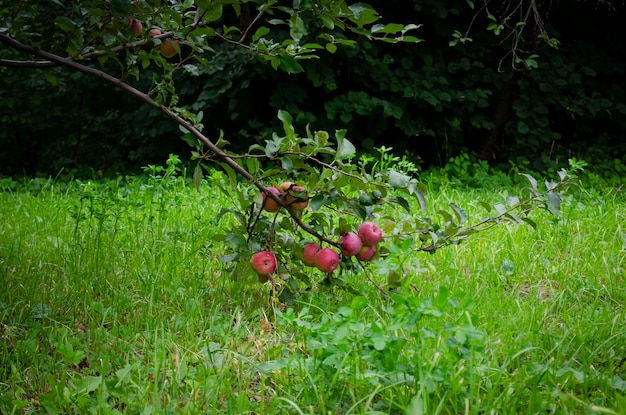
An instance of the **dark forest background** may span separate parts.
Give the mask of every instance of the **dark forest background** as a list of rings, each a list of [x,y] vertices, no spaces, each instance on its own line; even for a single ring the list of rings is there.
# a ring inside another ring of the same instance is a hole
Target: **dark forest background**
[[[491,9],[471,8],[466,1],[411,1],[390,0],[370,2],[386,21],[422,24],[414,34],[425,41],[415,44],[392,44],[357,39],[356,48],[340,47],[335,54],[321,54],[320,59],[304,61],[305,72],[288,75],[249,55],[243,48],[216,42],[215,53],[208,65],[190,66],[177,74],[181,104],[204,114],[205,133],[217,138],[220,128],[235,150],[244,151],[250,145],[270,137],[281,126],[275,115],[280,108],[291,112],[298,129],[348,129],[348,138],[364,152],[383,145],[420,160],[424,167],[444,165],[451,157],[468,153],[499,166],[525,162],[540,169],[543,162],[578,157],[601,169],[622,169],[626,163],[626,25],[626,6],[619,2],[539,1],[540,20],[517,13],[508,2],[489,2]],[[0,68],[0,175],[55,175],[62,171],[77,176],[107,175],[136,172],[148,164],[162,164],[170,153],[188,156],[191,149],[181,138],[179,128],[155,110],[93,78],[60,67],[44,69]],[[140,79],[136,82],[148,84],[152,78]]]

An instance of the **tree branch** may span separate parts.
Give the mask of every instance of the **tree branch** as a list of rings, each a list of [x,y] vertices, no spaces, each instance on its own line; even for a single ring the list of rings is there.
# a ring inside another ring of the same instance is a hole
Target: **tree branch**
[[[112,85],[126,92],[163,113],[178,124],[189,131],[204,144],[218,157],[231,168],[273,199],[281,206],[285,208],[297,224],[306,232],[325,242],[334,246],[339,246],[338,242],[334,241],[323,236],[305,224],[294,210],[278,196],[269,191],[246,170],[227,154],[218,147],[192,124],[177,114],[168,107],[157,103],[149,95],[102,71],[82,64],[71,59],[59,56],[16,40],[4,34],[0,34],[0,43],[3,43],[16,50],[45,59],[52,63],[70,68],[93,77],[99,78]]]
[[[57,64],[53,62],[49,61],[39,61],[31,60],[21,61],[5,59],[0,59],[0,66],[7,67],[35,68],[47,68],[57,66]]]

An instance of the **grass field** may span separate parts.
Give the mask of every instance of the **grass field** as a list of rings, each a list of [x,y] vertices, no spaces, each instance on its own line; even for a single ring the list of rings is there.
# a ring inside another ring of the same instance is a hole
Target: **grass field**
[[[422,272],[412,274],[396,294],[384,294],[359,274],[345,277],[352,290],[319,286],[287,308],[270,301],[268,285],[260,285],[252,273],[228,276],[219,260],[224,248],[210,237],[228,222],[216,222],[217,211],[229,202],[206,182],[199,191],[181,179],[165,183],[138,178],[114,181],[62,183],[38,180],[19,186],[5,179],[0,199],[0,410],[1,414],[35,413],[89,413],[376,414],[626,414],[626,195],[619,189],[598,186],[571,191],[564,201],[560,218],[534,211],[538,227],[503,225],[472,236],[467,242],[429,254],[417,253]],[[431,186],[428,202],[435,206],[454,201],[478,221],[477,199],[498,200],[514,188],[462,188],[455,185]]]

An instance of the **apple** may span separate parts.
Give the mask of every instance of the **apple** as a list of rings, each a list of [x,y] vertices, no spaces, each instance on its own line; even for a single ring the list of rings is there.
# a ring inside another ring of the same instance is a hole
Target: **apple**
[[[153,28],[149,30],[148,34],[150,37],[154,37],[158,36],[162,34],[161,30],[157,28]]]
[[[290,181],[284,181],[286,182],[282,182],[278,187],[278,190],[282,193],[286,193],[287,191],[291,189],[291,187],[295,186],[295,183]]]
[[[276,271],[277,266],[277,262],[276,258],[274,254],[268,251],[262,251],[255,253],[250,262],[253,269],[260,277],[267,277]]]
[[[165,39],[160,45],[160,50],[162,55],[166,58],[170,58],[174,56],[178,53],[177,46],[175,45],[178,45],[178,50],[179,48],[180,42],[176,39]]]
[[[286,201],[294,210],[299,211],[303,211],[309,205],[309,201],[308,194],[305,188],[301,186],[293,186],[289,192],[288,192]]]
[[[309,243],[304,247],[302,255],[303,259],[303,263],[307,266],[315,266],[314,258],[316,254],[320,251],[320,245],[316,243]]]
[[[137,37],[141,35],[143,27],[141,21],[132,18],[128,18],[129,24],[128,28],[131,34],[135,37]]]
[[[280,209],[280,205],[274,200],[270,197],[269,197],[267,193],[263,192],[263,208],[268,212],[276,212]],[[268,191],[276,195],[280,195],[280,191],[276,188],[271,186],[267,186],[269,187],[266,187]]]
[[[376,245],[366,246],[368,245],[363,245],[360,251],[356,254],[356,258],[360,261],[369,261],[373,258],[375,254],[377,249]]]
[[[363,245],[361,240],[358,235],[353,232],[348,232],[341,236],[340,240],[341,248],[341,253],[345,256],[352,256],[357,255],[360,251]]]
[[[339,263],[339,257],[336,251],[331,248],[322,248],[314,257],[314,264],[316,268],[323,272],[327,273],[331,273],[338,267]]]
[[[300,211],[304,210],[309,204],[309,200],[307,190],[303,187],[287,181],[280,184],[278,188],[282,195],[283,195],[283,199],[293,210]]]
[[[382,238],[382,231],[376,223],[372,222],[363,222],[358,228],[357,233],[363,244],[369,246],[373,246],[377,244]]]

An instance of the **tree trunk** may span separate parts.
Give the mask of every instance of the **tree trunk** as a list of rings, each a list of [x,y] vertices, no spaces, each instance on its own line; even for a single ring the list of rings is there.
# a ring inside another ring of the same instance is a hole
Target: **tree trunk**
[[[504,130],[507,122],[510,118],[512,113],[512,108],[519,91],[518,81],[524,76],[526,70],[512,70],[511,76],[500,91],[500,95],[493,114],[492,119],[494,127],[478,147],[477,154],[480,159],[489,161],[497,159],[498,151],[502,149],[505,143]]]

